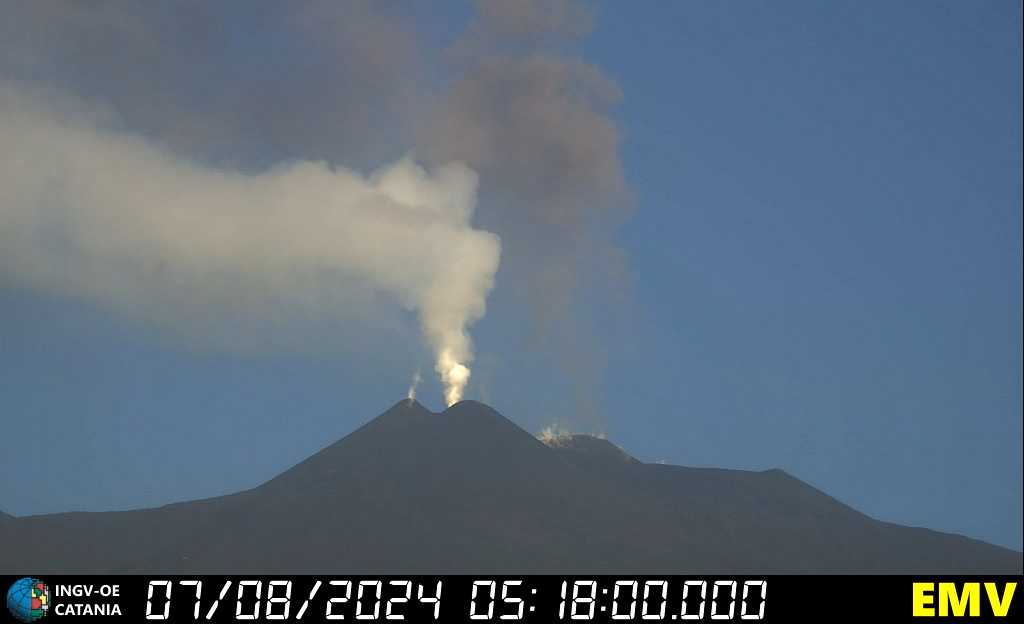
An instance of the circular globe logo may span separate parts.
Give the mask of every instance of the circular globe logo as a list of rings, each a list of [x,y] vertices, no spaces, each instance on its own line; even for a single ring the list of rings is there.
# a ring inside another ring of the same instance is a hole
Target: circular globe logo
[[[27,623],[36,621],[45,616],[50,606],[50,592],[48,586],[38,578],[24,577],[14,582],[7,593],[7,607],[14,618],[21,622]]]

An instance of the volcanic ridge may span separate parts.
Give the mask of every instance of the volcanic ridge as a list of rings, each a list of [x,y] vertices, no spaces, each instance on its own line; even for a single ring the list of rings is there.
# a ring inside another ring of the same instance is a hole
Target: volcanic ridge
[[[143,573],[586,573],[1022,573],[1022,553],[961,536],[877,521],[780,470],[746,471],[642,463],[606,440],[576,434],[548,446],[483,403],[464,400],[437,414],[413,400],[403,400],[354,432],[256,488],[231,495],[140,510],[96,513],[75,512],[22,517],[0,516],[0,573],[138,572]]]

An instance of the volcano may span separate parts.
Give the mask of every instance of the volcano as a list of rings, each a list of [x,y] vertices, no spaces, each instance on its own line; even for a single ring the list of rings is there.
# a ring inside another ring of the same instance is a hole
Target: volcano
[[[868,517],[779,469],[757,472],[642,463],[606,440],[577,434],[546,445],[483,403],[464,401],[435,414],[413,400],[404,400],[354,432],[256,488],[231,495],[134,511],[54,514],[24,517],[0,516],[0,573],[138,572],[143,573],[657,573],[1022,573],[1022,553],[960,536],[882,522]]]

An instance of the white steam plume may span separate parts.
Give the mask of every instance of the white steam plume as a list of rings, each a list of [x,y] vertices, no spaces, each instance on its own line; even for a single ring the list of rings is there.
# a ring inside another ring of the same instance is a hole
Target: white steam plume
[[[311,305],[320,313],[345,318],[345,304],[366,292],[379,293],[418,313],[425,339],[433,351],[449,405],[461,398],[469,377],[473,351],[467,327],[482,316],[499,262],[500,241],[494,234],[472,228],[478,176],[469,168],[456,162],[428,171],[405,158],[368,176],[320,162],[296,162],[254,175],[201,165],[181,158],[140,137],[104,129],[90,112],[68,112],[70,98],[43,97],[19,84],[0,82],[0,277],[33,288],[81,297],[197,334],[210,314],[242,315],[266,300],[287,308]]]

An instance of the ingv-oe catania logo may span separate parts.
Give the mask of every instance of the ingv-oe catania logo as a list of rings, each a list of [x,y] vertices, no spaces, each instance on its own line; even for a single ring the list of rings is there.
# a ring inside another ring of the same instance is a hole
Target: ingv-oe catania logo
[[[25,577],[13,582],[7,593],[7,608],[14,618],[21,622],[27,623],[36,621],[45,616],[49,610],[51,602],[49,586],[38,578]]]

